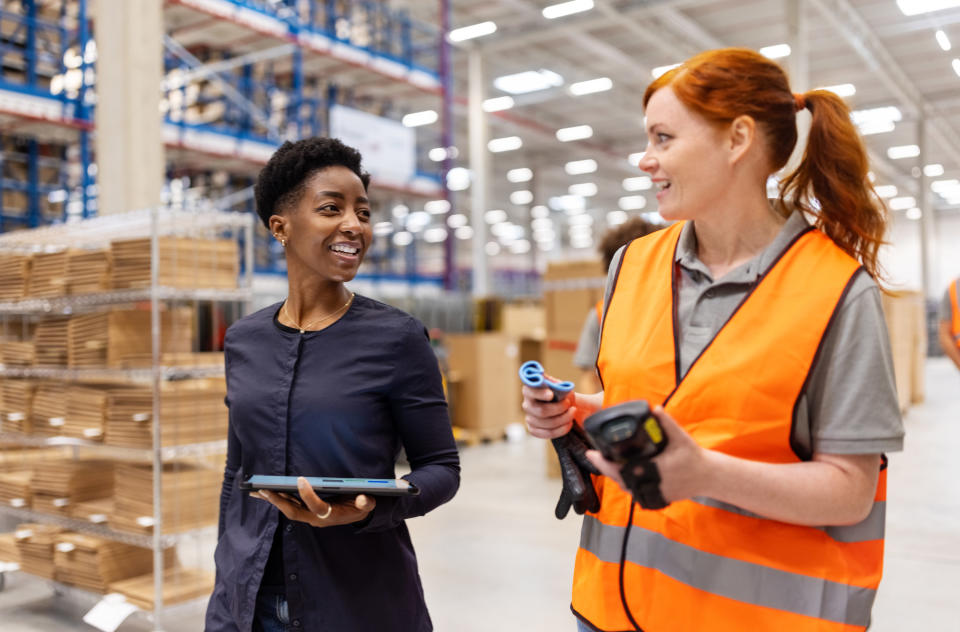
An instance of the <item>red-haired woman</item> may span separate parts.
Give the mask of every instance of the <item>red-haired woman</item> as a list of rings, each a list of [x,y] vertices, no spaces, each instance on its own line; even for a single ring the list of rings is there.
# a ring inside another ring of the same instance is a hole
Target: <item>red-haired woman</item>
[[[677,224],[628,244],[611,264],[598,364],[605,391],[592,395],[576,394],[551,405],[546,391],[524,388],[524,407],[532,434],[545,438],[560,435],[594,411],[630,400],[647,399],[669,440],[666,450],[653,459],[662,481],[634,498],[624,484],[618,466],[591,452],[589,456],[604,475],[595,479],[602,507],[585,517],[576,564],[572,607],[582,630],[668,632],[767,630],[846,632],[866,629],[882,568],[885,491],[885,452],[902,448],[903,431],[895,391],[889,342],[881,310],[877,257],[886,226],[886,211],[869,183],[867,155],[841,98],[823,89],[794,95],[780,66],[748,49],[726,49],[701,53],[656,80],[643,95],[649,146],[639,165],[656,183],[660,215]],[[813,115],[802,163],[781,181],[779,201],[767,200],[767,179],[785,165],[797,141],[796,115],[805,109]],[[660,510],[642,508],[659,500],[670,503]]]

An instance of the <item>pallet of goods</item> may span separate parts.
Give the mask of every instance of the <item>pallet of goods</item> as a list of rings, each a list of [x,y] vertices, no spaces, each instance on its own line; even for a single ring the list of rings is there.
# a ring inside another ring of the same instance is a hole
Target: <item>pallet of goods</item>
[[[191,463],[173,462],[164,464],[161,476],[163,533],[177,533],[215,524],[218,518],[220,489],[223,477],[222,469],[202,467]],[[115,469],[114,502],[114,513],[110,518],[111,525],[118,529],[148,534],[153,532],[154,521],[153,490],[153,471],[150,465],[118,463]]]
[[[152,572],[153,565],[153,553],[151,549],[122,543],[84,534],[66,532],[56,535],[54,549],[54,570],[55,580],[98,593],[106,593],[111,583]],[[174,548],[169,548],[164,551],[164,565],[173,565],[176,559]]]
[[[163,287],[229,289],[236,288],[239,270],[239,254],[236,241],[229,239],[205,240],[177,237],[159,237],[158,242],[159,259],[158,264],[158,284]],[[112,280],[114,289],[140,288],[149,287],[151,282],[151,240],[147,238],[111,241],[111,253],[113,265]]]

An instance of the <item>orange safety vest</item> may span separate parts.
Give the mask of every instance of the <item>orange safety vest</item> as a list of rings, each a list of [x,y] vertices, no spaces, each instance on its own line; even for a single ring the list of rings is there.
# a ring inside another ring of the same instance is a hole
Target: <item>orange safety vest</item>
[[[850,527],[809,527],[778,522],[706,497],[675,502],[662,510],[643,510],[609,478],[597,477],[601,510],[585,516],[575,568],[572,609],[581,618],[602,632],[635,630],[626,613],[624,599],[637,625],[645,632],[741,632],[746,629],[804,632],[849,632],[866,629],[882,569],[886,472],[881,471],[873,509],[865,521]],[[820,231],[810,228],[791,243],[680,380],[675,348],[676,280],[675,251],[681,228],[680,224],[633,242],[624,255],[603,325],[598,365],[605,388],[604,407],[638,398],[661,404],[701,446],[741,458],[774,463],[792,463],[811,458],[791,446],[793,413],[832,315],[861,267]],[[621,556],[625,557],[621,586]]]
[[[952,315],[952,326],[951,331],[954,341],[959,348],[960,346],[960,277],[950,284],[949,290],[951,299]]]

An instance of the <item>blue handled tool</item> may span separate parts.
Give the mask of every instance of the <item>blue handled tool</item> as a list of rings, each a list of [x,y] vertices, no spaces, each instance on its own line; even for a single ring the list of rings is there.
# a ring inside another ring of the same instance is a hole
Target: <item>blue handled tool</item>
[[[575,429],[565,435],[551,439],[559,460],[563,482],[563,490],[554,513],[558,519],[564,518],[572,505],[578,514],[599,509],[599,500],[589,480],[589,473],[600,474],[585,457],[587,446],[585,440]],[[575,389],[573,382],[557,380],[547,377],[541,364],[536,361],[527,361],[520,367],[519,376],[522,383],[532,388],[549,388],[553,393],[552,402],[559,402]]]
[[[520,367],[519,374],[521,382],[527,386],[534,388],[548,387],[554,393],[553,402],[559,401],[572,391],[574,390],[575,386],[572,382],[566,381],[555,380],[546,376],[542,365],[536,361],[527,361]]]

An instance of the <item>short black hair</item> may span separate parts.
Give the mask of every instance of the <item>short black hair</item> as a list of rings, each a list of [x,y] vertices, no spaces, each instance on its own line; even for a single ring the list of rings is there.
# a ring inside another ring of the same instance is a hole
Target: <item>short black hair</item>
[[[617,226],[610,229],[603,235],[598,250],[602,256],[604,269],[608,269],[617,250],[634,239],[647,235],[664,227],[663,225],[650,222],[638,215]]]
[[[293,142],[287,141],[277,149],[260,172],[255,187],[256,212],[269,231],[269,217],[282,211],[298,199],[308,178],[317,172],[332,166],[342,166],[351,170],[360,178],[365,190],[369,186],[370,174],[362,170],[361,163],[362,157],[359,151],[342,143],[339,139],[326,137],[313,137]]]

